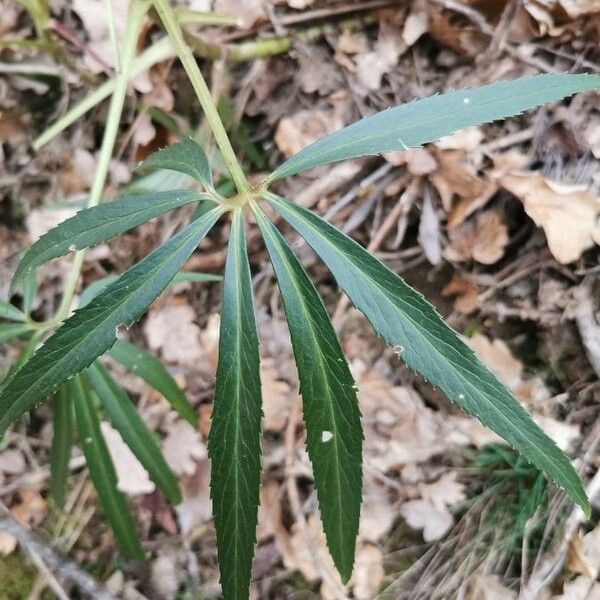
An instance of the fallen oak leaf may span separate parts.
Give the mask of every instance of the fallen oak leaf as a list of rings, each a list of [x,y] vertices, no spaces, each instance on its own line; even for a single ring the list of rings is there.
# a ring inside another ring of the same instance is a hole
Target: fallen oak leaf
[[[561,264],[568,264],[578,259],[584,251],[600,243],[600,198],[593,195],[584,186],[566,185],[557,183],[532,173],[513,173],[499,178],[500,185],[523,202],[525,211],[536,224],[544,230],[550,251]]]

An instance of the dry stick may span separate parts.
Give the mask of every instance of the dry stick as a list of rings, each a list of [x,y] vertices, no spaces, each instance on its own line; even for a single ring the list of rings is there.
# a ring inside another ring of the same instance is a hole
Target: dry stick
[[[534,600],[540,596],[541,591],[551,583],[561,570],[569,548],[571,540],[580,525],[586,521],[585,515],[580,508],[576,507],[572,512],[565,525],[561,539],[543,559],[531,575],[527,583],[520,593],[519,600]],[[600,469],[586,487],[586,493],[592,503],[600,494]]]
[[[114,596],[98,583],[88,574],[81,570],[77,564],[66,557],[61,555],[50,547],[39,538],[27,530],[6,511],[2,510],[4,516],[0,518],[0,528],[14,537],[37,565],[36,558],[44,564],[47,572],[51,571],[63,578],[75,584],[85,593],[96,600],[115,600]],[[54,588],[49,578],[48,583]]]
[[[544,556],[536,559],[532,572],[525,587],[521,588],[519,600],[534,600],[539,597],[541,591],[552,583],[562,568],[572,539],[578,527],[587,520],[580,506],[575,506],[563,527],[562,536]],[[584,467],[595,453],[600,443],[600,423],[597,422],[590,433],[582,444],[586,449],[584,454],[579,461],[580,467]],[[600,471],[599,469],[586,486],[586,493],[592,505],[600,495]]]

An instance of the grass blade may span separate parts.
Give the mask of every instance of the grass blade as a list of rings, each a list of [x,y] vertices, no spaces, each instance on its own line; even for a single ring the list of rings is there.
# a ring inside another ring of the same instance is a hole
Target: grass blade
[[[600,75],[546,74],[492,84],[472,89],[454,91],[413,101],[364,118],[315,142],[291,157],[273,172],[267,181],[283,178],[314,167],[345,159],[417,147],[466,128],[513,116],[546,103],[559,100],[579,92],[600,89]]]
[[[114,533],[117,541],[127,556],[131,558],[144,559],[144,553],[138,536],[134,519],[130,511],[125,497],[117,488],[117,476],[105,441],[101,432],[97,413],[88,390],[86,388],[82,375],[76,375],[73,379],[75,418],[81,444],[91,478],[110,526]]]
[[[211,476],[211,494],[216,532],[221,582],[224,598],[228,600],[248,598],[257,522],[261,465],[260,428],[262,409],[259,369],[259,344],[255,321],[251,282],[243,224],[243,212],[239,210],[234,212],[225,271],[217,374],[211,428],[208,443],[209,455],[212,461]]]
[[[187,399],[184,393],[162,362],[155,357],[149,352],[126,341],[117,340],[109,352],[110,356],[144,381],[162,395],[178,413],[195,427],[197,423],[197,414]]]
[[[74,398],[72,382],[67,382],[57,390],[53,397],[53,435],[50,453],[51,476],[50,481],[50,492],[55,504],[60,508],[64,506],[66,494],[67,482],[69,474],[69,463],[73,442],[73,420],[72,405]]]
[[[26,274],[36,267],[50,260],[107,240],[170,210],[202,199],[202,195],[192,191],[166,192],[128,197],[80,211],[74,216],[66,220],[39,238],[27,251],[19,263],[11,284],[13,290]]]
[[[299,376],[307,434],[307,450],[312,463],[321,516],[329,549],[342,579],[347,582],[352,573],[362,494],[362,443],[363,437],[355,385],[327,312],[319,295],[300,264],[279,232],[258,209],[255,215],[269,253],[281,292]]]
[[[85,307],[76,311],[45,343],[8,383],[0,395],[0,432],[4,431],[8,424],[41,401],[59,385],[76,373],[90,365],[92,361],[111,347],[116,340],[118,328],[131,325],[161,293],[169,283],[222,213],[222,209],[216,208],[200,219],[191,223],[129,270]]]
[[[532,420],[530,416],[506,388],[479,360],[423,297],[354,241],[311,212],[289,201],[269,194],[269,202],[285,220],[295,228],[326,264],[341,287],[358,309],[366,315],[379,335],[389,344],[395,347],[406,364],[443,391],[453,401],[503,438],[515,448],[528,460],[562,487],[585,511],[589,511],[590,505],[580,480],[568,459]]]
[[[125,393],[114,380],[102,364],[96,361],[89,368],[87,372],[93,387],[110,418],[112,423],[127,445],[138,459],[149,475],[171,503],[176,504],[181,503],[181,493],[177,479],[162,456],[159,445],[154,434],[148,429],[130,400]]]
[[[190,137],[185,137],[179,142],[168,146],[151,155],[139,164],[137,168],[144,169],[166,169],[176,171],[190,176],[202,184],[209,189],[213,189],[212,173],[208,159],[201,146]]]

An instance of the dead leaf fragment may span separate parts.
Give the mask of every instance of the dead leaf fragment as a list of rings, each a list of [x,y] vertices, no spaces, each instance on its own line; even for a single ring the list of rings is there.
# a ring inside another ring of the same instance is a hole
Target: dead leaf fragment
[[[578,259],[584,251],[600,243],[600,198],[593,195],[583,186],[565,185],[556,183],[541,176],[530,173],[519,173],[500,177],[500,184],[506,189],[522,201],[526,212],[536,224],[544,230],[550,251],[560,263],[567,264]]]
[[[490,340],[487,336],[477,333],[467,340],[468,344],[474,351],[480,360],[510,389],[516,389],[520,384],[522,380],[522,363],[514,357],[509,347],[503,340],[499,339]]]
[[[486,211],[477,215],[476,219],[470,220],[459,227],[450,229],[449,234],[450,244],[446,247],[445,256],[452,261],[464,261],[472,259],[482,264],[490,265],[495,263],[503,257],[505,248],[509,240],[508,230],[501,215],[495,211]]]
[[[423,538],[425,542],[429,542],[443,538],[453,525],[453,520],[452,516],[445,508],[439,509],[429,500],[418,499],[405,502],[399,511],[409,526],[417,530],[423,530]]]
[[[186,421],[179,419],[169,427],[168,433],[162,444],[162,449],[165,460],[174,472],[181,475],[193,475],[196,470],[196,462],[207,457],[207,450],[197,431]]]
[[[597,526],[591,531],[582,536],[580,532],[571,540],[567,557],[567,567],[573,574],[583,575],[595,580],[600,572],[600,526]]]
[[[130,449],[123,440],[119,432],[114,429],[109,423],[102,421],[100,425],[103,436],[105,440],[113,463],[117,474],[117,488],[124,493],[130,496],[150,493],[154,491],[155,485],[150,479],[147,472]]]
[[[353,574],[353,587],[354,597],[360,600],[369,600],[377,595],[385,574],[383,563],[384,556],[382,550],[371,544],[366,544],[359,547],[356,554],[355,563]]]
[[[193,366],[197,366],[203,354],[203,350],[200,341],[200,328],[195,324],[196,314],[192,307],[186,303],[174,302],[165,306],[151,310],[144,325],[144,329],[150,348],[155,351],[160,350],[164,361]]]
[[[291,117],[285,117],[279,122],[274,137],[275,143],[279,149],[286,158],[291,156],[318,139],[340,128],[342,124],[340,120],[333,117],[332,113],[327,113],[321,110],[309,111],[305,110],[297,113]]]

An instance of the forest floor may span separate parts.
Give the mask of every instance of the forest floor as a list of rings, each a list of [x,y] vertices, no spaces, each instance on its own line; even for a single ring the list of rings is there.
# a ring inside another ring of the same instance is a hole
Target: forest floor
[[[498,600],[517,598],[600,599],[600,504],[589,522],[551,485],[496,437],[409,371],[340,294],[329,272],[292,233],[285,231],[328,306],[358,386],[365,433],[364,496],[354,575],[346,587],[339,580],[323,541],[304,437],[296,372],[278,290],[254,224],[249,226],[249,246],[261,342],[264,413],[263,480],[252,593],[254,598],[452,598]],[[322,167],[277,184],[277,192],[314,210],[361,243],[426,296],[534,416],[537,422],[574,460],[592,495],[600,490],[597,473],[600,457],[600,95],[590,93],[498,123],[463,131],[427,147]],[[227,121],[234,145],[255,179],[310,142],[372,112],[435,93],[539,73],[600,72],[600,5],[597,0],[275,0],[189,0],[185,6],[234,16],[236,26],[186,26],[212,90]],[[64,573],[54,581],[28,534],[69,557],[69,568],[89,574],[119,599],[219,597],[218,573],[208,480],[210,466],[206,448],[216,367],[221,283],[181,283],[161,296],[128,335],[167,363],[200,415],[198,431],[177,416],[159,395],[135,377],[109,365],[161,442],[162,448],[183,489],[184,501],[175,508],[133,476],[140,468],[116,439],[112,448],[121,490],[128,495],[150,560],[142,564],[123,561],[103,517],[77,447],[73,451],[67,510],[57,510],[48,499],[49,453],[53,417],[47,404],[8,431],[0,447],[0,504],[23,527],[20,539],[0,530],[0,599],[46,598],[65,590],[68,597],[86,597]],[[5,300],[20,250],[80,208],[94,178],[108,104],[102,101],[38,149],[31,143],[115,71],[104,0],[50,1],[49,20],[42,2],[0,1],[0,297]],[[184,134],[207,133],[193,92],[178,61],[166,59],[135,77],[128,96],[105,196],[114,198],[131,184],[135,163]],[[184,207],[88,252],[79,291],[97,279],[123,272],[178,228],[190,214]],[[33,314],[40,321],[55,314],[71,260],[63,259],[41,267]],[[186,264],[186,270],[222,274],[229,226],[223,221]],[[16,359],[19,342],[0,345],[0,375]],[[149,17],[138,45],[146,48],[163,34]],[[127,2],[114,2],[117,33],[125,30]]]

